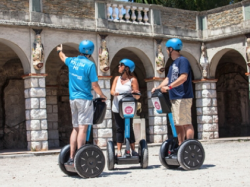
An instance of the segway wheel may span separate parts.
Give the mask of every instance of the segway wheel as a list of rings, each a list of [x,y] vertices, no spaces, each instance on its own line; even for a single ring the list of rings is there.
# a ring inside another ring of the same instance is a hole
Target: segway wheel
[[[114,143],[112,141],[108,141],[107,144],[107,164],[108,170],[112,170],[114,169],[115,161],[115,154]]]
[[[65,162],[67,162],[70,156],[70,145],[67,145],[63,147],[60,152],[58,159],[58,164],[62,172],[70,176],[73,176],[78,174],[76,173],[67,171],[64,165]]]
[[[193,140],[186,140],[186,141],[181,144],[183,145],[180,145],[177,155],[178,161],[182,167],[186,170],[192,170],[199,169],[202,165],[205,159],[205,153],[204,149],[202,145],[199,141]]]
[[[166,159],[165,161],[165,157],[169,156],[168,155],[168,151],[169,147],[172,143],[173,139],[169,139],[165,141],[164,141],[161,146],[159,152],[159,159],[161,163],[165,168],[170,169],[175,169],[179,167],[180,166],[175,165],[171,165],[167,164]],[[175,148],[179,147],[178,146],[177,144]]]
[[[84,146],[80,148],[77,152],[75,156],[74,163],[75,169],[79,176],[80,176],[84,178],[92,178],[96,177],[100,175],[104,169],[105,165],[105,159],[104,155],[102,151],[98,146],[92,145],[87,145],[89,146]]]
[[[148,149],[147,142],[143,139],[141,140],[140,140],[138,148],[138,153],[140,157],[140,162],[141,168],[145,169],[146,168],[148,167]]]

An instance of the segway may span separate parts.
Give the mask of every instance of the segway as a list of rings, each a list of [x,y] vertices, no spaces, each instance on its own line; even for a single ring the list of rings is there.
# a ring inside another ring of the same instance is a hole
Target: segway
[[[132,156],[130,153],[130,144],[129,140],[130,136],[130,118],[133,118],[137,109],[137,101],[132,95],[132,94],[137,95],[141,95],[137,93],[123,93],[118,95],[124,95],[124,96],[119,102],[119,113],[122,119],[126,118],[125,119],[125,133],[126,145],[125,154],[121,157],[117,157],[117,155],[115,155],[115,150],[113,141],[108,141],[107,146],[107,162],[108,170],[113,170],[115,164],[119,165],[130,164],[140,164],[141,168],[147,168],[148,164],[148,150],[147,143],[144,139],[140,140],[138,148],[138,152],[139,156]]]
[[[205,152],[202,145],[199,141],[192,139],[187,140],[183,142],[179,147],[178,144],[178,138],[173,118],[171,111],[171,102],[170,102],[168,93],[163,93],[159,90],[155,90],[155,91],[152,95],[152,102],[158,114],[167,113],[168,115],[173,135],[173,138],[167,140],[163,142],[160,148],[159,155],[159,159],[162,165],[167,168],[170,169],[174,169],[179,167],[180,165],[183,169],[188,170],[192,170],[199,169],[202,165],[205,159]]]
[[[91,125],[88,126],[86,141],[86,144],[76,151],[76,153],[74,159],[74,164],[72,165],[65,164],[68,160],[70,156],[70,145],[67,145],[62,148],[59,155],[59,166],[62,172],[68,175],[69,176],[78,175],[84,178],[93,178],[99,176],[102,172],[105,166],[105,159],[104,155],[102,151],[98,146],[94,145],[88,144],[90,136],[91,130]],[[98,124],[103,122],[106,112],[106,103],[102,102],[103,98],[98,98],[93,100],[94,106],[94,111],[93,124]]]

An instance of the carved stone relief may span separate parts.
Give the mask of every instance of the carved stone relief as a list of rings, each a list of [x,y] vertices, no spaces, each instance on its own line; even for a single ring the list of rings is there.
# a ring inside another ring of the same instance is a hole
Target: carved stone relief
[[[159,74],[163,73],[165,70],[165,58],[162,52],[162,47],[160,43],[158,46],[158,48],[155,60],[156,65],[156,69]]]
[[[44,64],[44,48],[42,43],[41,42],[41,37],[40,33],[43,31],[41,30],[32,29],[34,30],[36,34],[34,43],[33,44],[32,53],[33,67],[37,70],[41,70]]]
[[[106,40],[103,39],[102,42],[102,44],[99,50],[99,60],[100,70],[105,73],[106,72],[110,69],[109,64],[109,52],[107,47],[106,44],[107,43]]]

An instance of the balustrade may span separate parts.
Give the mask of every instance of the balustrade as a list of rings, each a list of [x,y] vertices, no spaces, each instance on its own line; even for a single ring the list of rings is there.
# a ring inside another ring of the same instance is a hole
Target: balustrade
[[[106,3],[107,11],[107,18],[109,21],[118,22],[124,22],[136,24],[142,24],[149,25],[149,20],[148,16],[149,8],[147,7],[142,7],[135,4],[128,5],[128,3],[123,3],[125,4],[119,3],[108,3],[107,5]]]

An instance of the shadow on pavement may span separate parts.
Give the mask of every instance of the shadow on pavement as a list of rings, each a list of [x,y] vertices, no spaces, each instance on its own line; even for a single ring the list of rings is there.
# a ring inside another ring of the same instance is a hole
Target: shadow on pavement
[[[104,172],[98,177],[107,177],[111,175],[125,175],[130,173],[132,172],[120,172],[116,170],[113,170],[113,173],[112,171],[110,172]]]
[[[115,168],[114,171],[121,170],[131,170],[129,169],[137,170],[141,170],[143,169],[139,166],[130,166],[132,167],[120,168]],[[161,167],[161,165],[150,165],[146,168],[142,170],[144,170],[147,169],[145,170],[152,169],[153,169]]]

